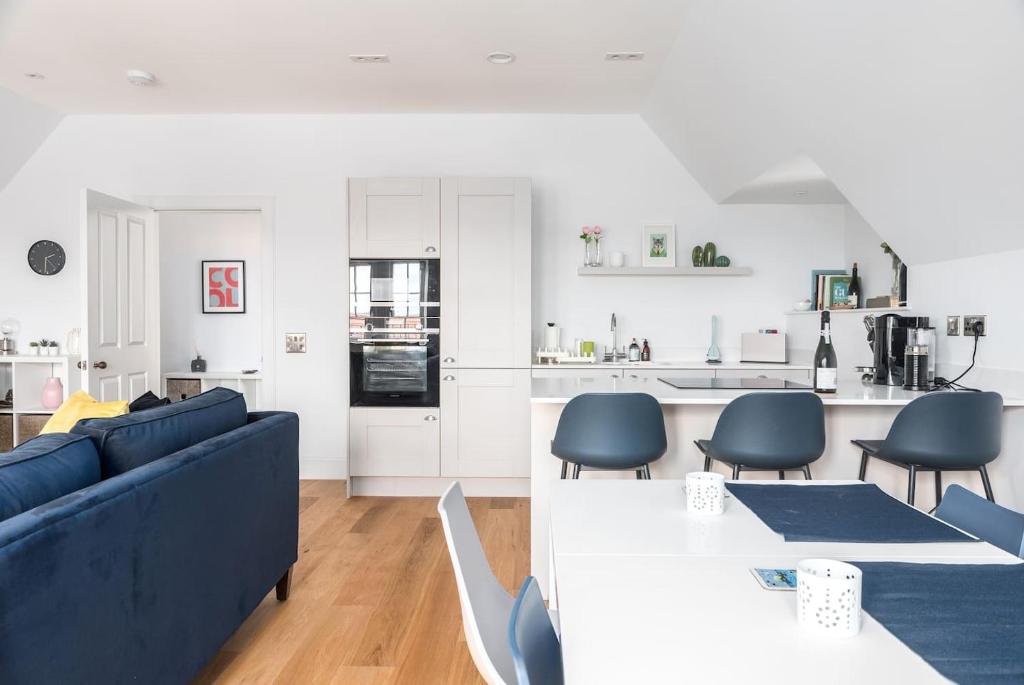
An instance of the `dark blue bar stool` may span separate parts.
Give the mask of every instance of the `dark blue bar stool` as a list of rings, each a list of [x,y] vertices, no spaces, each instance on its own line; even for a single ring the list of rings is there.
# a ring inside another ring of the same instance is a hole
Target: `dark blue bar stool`
[[[898,413],[884,441],[861,439],[851,441],[862,450],[859,479],[864,481],[869,456],[909,470],[908,503],[914,504],[917,472],[934,471],[936,504],[941,503],[942,493],[941,472],[946,471],[979,471],[987,500],[995,501],[986,467],[1000,454],[1001,446],[1003,404],[1001,395],[994,392],[934,392],[913,400]]]
[[[563,460],[561,478],[566,479],[569,463],[574,465],[573,479],[578,479],[582,468],[597,470],[634,470],[638,479],[650,479],[649,464],[659,459],[668,448],[662,409],[657,400],[650,395],[642,393],[586,393],[573,398],[562,411],[551,447],[552,454]]]
[[[935,511],[935,517],[953,525],[961,530],[986,541],[1016,556],[1024,557],[1024,514],[1008,509],[982,498],[958,485],[951,485],[946,491],[941,503]]]
[[[817,395],[807,392],[764,392],[742,395],[728,404],[720,416],[711,440],[695,440],[696,445],[705,456],[704,471],[710,471],[713,460],[732,466],[732,479],[739,479],[741,471],[778,471],[779,479],[784,479],[786,470],[802,470],[805,479],[811,480],[810,464],[822,456],[825,446],[824,410],[821,400]]]

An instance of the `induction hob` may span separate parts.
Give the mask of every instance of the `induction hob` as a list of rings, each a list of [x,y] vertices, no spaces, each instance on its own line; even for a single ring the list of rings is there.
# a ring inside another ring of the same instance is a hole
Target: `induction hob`
[[[772,378],[704,378],[681,377],[676,378],[658,378],[658,380],[678,389],[704,389],[715,390],[719,389],[738,390],[810,390],[812,386],[787,380]]]

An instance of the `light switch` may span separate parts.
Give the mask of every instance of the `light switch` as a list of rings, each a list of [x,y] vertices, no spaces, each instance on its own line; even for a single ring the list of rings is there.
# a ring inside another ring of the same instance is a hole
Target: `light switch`
[[[286,333],[286,353],[306,353],[306,333]]]

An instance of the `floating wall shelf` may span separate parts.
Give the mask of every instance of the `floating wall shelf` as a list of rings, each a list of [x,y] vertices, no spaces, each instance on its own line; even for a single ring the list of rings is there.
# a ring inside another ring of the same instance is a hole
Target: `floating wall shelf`
[[[902,306],[900,307],[864,308],[848,309],[817,310],[797,311],[796,310],[785,312],[786,315],[819,315],[823,311],[828,311],[832,314],[875,314],[898,313],[903,313],[911,311],[910,306]]]
[[[579,267],[577,271],[579,276],[670,276],[674,277],[681,276],[750,276],[753,270],[749,267],[694,267],[690,266],[682,267],[606,267]]]

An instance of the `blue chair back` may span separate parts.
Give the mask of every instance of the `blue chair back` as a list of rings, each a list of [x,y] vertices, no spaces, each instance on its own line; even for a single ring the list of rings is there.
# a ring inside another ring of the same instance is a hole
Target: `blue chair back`
[[[726,406],[719,418],[711,441],[715,454],[730,462],[754,468],[777,469],[802,467],[820,458],[825,449],[825,432],[823,404],[818,396],[809,392],[761,392],[741,395]]]
[[[991,462],[999,455],[1001,447],[1003,403],[1001,395],[994,392],[934,392],[916,399],[904,407],[895,418],[888,434],[878,452],[879,456],[917,465],[935,468],[976,468]]]
[[[667,440],[662,409],[656,398],[644,393],[588,393],[572,398],[562,411],[552,445],[552,453],[559,458],[589,467],[605,469],[634,469],[658,460],[667,450]]]
[[[947,489],[935,513],[936,517],[1009,553],[1024,558],[1024,515],[1000,506],[981,497],[958,485],[951,485]]]
[[[563,665],[559,641],[554,629],[535,578],[529,575],[525,580],[514,603],[509,622],[509,643],[516,674],[518,685],[564,685]]]

